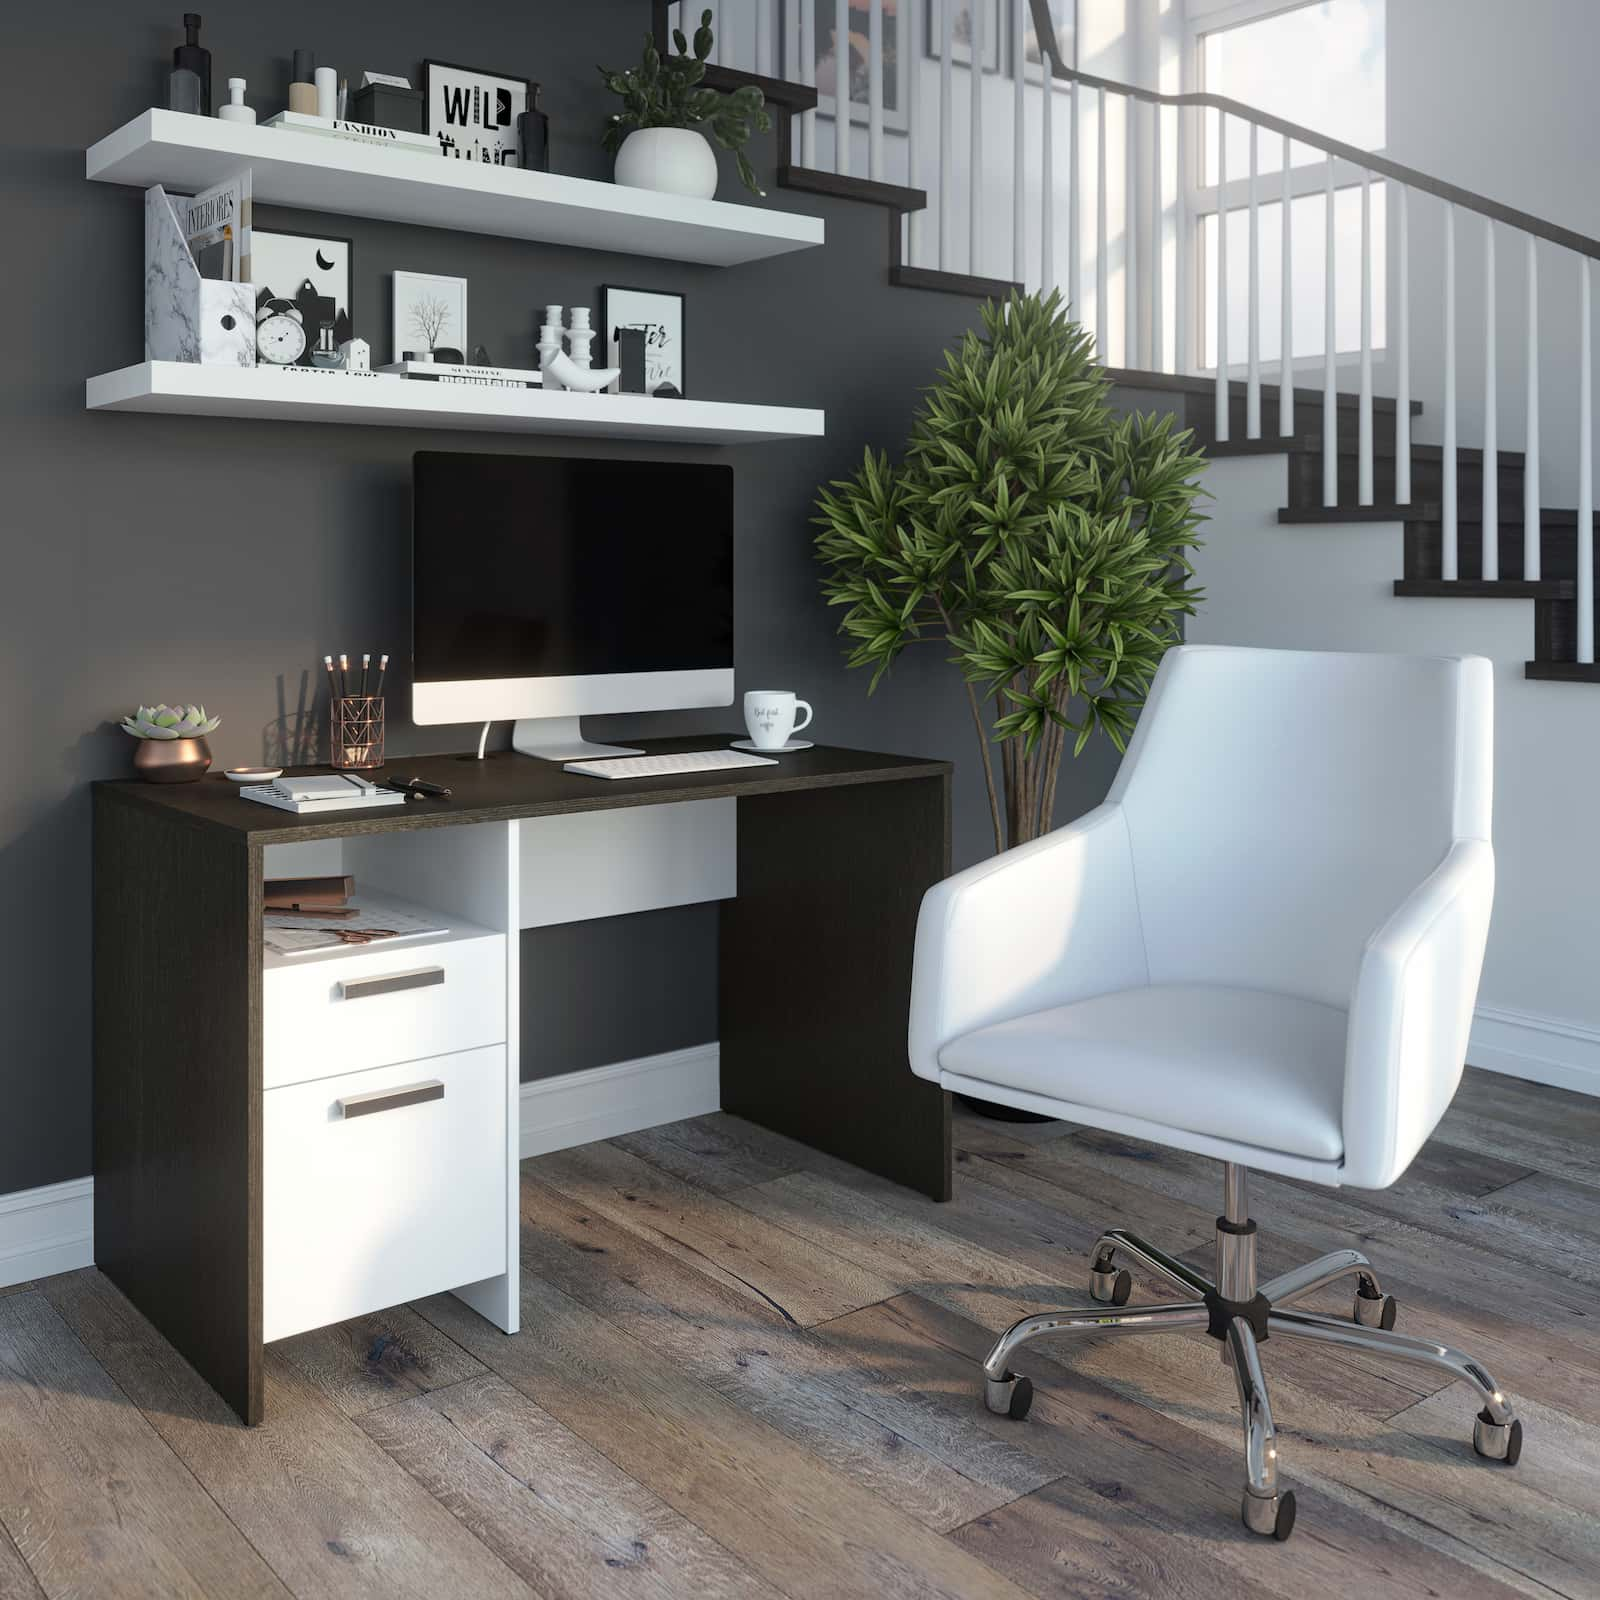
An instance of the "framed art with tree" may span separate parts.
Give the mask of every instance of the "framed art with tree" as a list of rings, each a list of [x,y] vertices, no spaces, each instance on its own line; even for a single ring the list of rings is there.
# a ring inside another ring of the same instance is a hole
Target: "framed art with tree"
[[[420,358],[430,358],[442,350],[456,353],[456,360],[463,359],[468,348],[467,315],[467,279],[395,270],[393,274],[392,360],[405,360],[408,351]]]

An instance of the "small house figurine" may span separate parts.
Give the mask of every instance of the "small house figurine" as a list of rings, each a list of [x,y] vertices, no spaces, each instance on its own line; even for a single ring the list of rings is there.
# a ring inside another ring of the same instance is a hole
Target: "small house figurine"
[[[339,347],[342,368],[347,371],[364,373],[370,371],[370,344],[357,336],[343,342]]]

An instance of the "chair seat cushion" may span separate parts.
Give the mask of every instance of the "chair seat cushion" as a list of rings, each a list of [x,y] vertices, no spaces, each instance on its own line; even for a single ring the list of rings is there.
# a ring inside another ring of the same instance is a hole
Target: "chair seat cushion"
[[[940,1067],[967,1078],[1187,1131],[1314,1159],[1337,1161],[1343,1156],[1342,1115],[1347,1013],[1326,1004],[1268,992],[1203,985],[1159,985],[1113,992],[986,1026],[948,1042],[939,1052]],[[1078,1111],[1072,1120],[1093,1122]]]

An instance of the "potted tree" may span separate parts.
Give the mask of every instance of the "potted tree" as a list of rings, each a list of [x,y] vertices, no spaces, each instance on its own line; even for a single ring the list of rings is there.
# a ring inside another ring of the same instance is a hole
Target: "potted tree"
[[[702,86],[713,43],[712,11],[705,10],[693,41],[693,55],[681,28],[672,33],[677,54],[663,56],[648,33],[640,66],[619,72],[599,68],[607,88],[624,102],[607,120],[603,146],[615,157],[614,178],[619,184],[709,199],[714,195],[718,178],[715,155],[699,127],[705,126],[719,145],[735,154],[741,180],[754,195],[763,196],[744,148],[753,130],[767,132],[772,127],[761,90],[749,84],[727,94]]]
[[[921,404],[901,464],[867,450],[860,471],[819,491],[816,544],[827,602],[842,609],[851,666],[871,667],[873,689],[906,647],[919,642],[943,646],[961,672],[979,742],[996,852],[1050,831],[1062,759],[1069,744],[1076,756],[1098,730],[1123,750],[1160,660],[1202,595],[1192,582],[1203,458],[1168,416],[1116,416],[1108,402],[1109,379],[1094,360],[1092,338],[1067,316],[1057,292],[984,305],[982,337],[969,330]]]

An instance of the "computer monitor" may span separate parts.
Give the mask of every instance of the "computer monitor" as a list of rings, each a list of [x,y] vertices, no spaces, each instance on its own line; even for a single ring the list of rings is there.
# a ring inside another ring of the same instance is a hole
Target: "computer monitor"
[[[560,761],[637,751],[589,744],[580,734],[581,715],[728,705],[733,701],[733,473],[730,466],[688,463],[418,451],[413,474],[414,719],[419,725],[515,719],[514,749]]]

